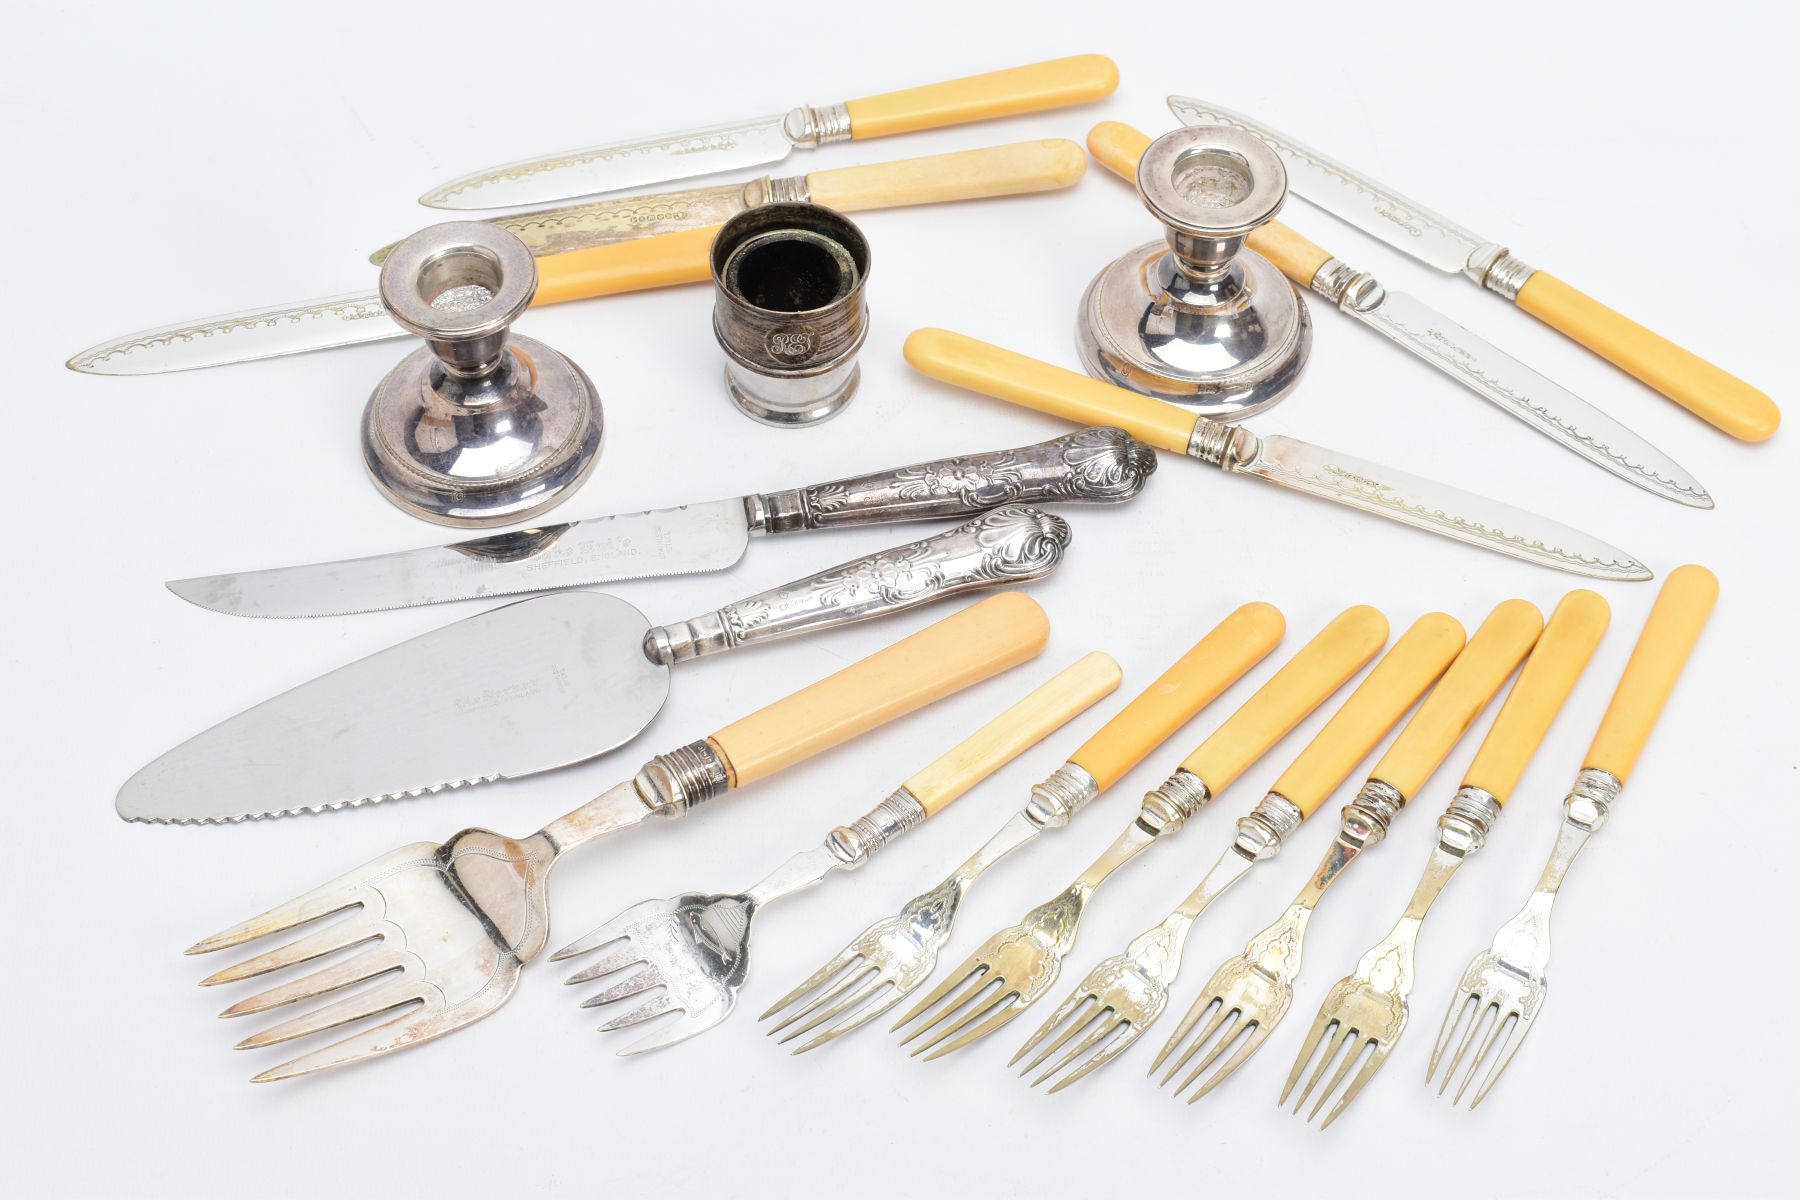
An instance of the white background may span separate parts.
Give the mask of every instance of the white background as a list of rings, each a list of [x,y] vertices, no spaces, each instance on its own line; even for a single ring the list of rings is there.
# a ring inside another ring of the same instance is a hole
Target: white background
[[[378,552],[440,538],[383,501],[362,478],[356,428],[366,394],[402,351],[395,343],[178,376],[90,379],[60,366],[79,347],[150,324],[374,285],[364,253],[432,219],[411,198],[448,175],[498,160],[1097,50],[1117,59],[1124,82],[1103,105],[795,156],[794,172],[1085,131],[1101,118],[1169,129],[1164,94],[1191,91],[1256,114],[1402,188],[1784,398],[1791,373],[1792,25],[1771,6],[1359,5],[659,6],[438,3],[407,10],[378,4],[13,6],[4,74],[12,567],[4,594],[11,949],[4,1017],[6,1176],[32,1195],[707,1194],[1099,1194],[1669,1195],[1773,1193],[1792,1102],[1794,437],[1740,445],[1494,298],[1419,266],[1296,200],[1285,214],[1299,229],[1515,352],[1668,450],[1715,491],[1716,512],[1675,507],[1597,472],[1322,305],[1304,387],[1256,424],[1559,515],[1667,568],[1705,561],[1724,581],[1719,609],[1615,818],[1575,870],[1558,913],[1553,995],[1531,1042],[1482,1111],[1453,1110],[1420,1086],[1432,1034],[1461,964],[1521,902],[1549,848],[1566,789],[1654,595],[1654,584],[1601,585],[1614,625],[1495,832],[1426,926],[1412,1030],[1346,1118],[1324,1136],[1276,1108],[1274,1097],[1320,996],[1403,907],[1474,738],[1460,747],[1381,850],[1334,891],[1314,922],[1296,1012],[1240,1074],[1196,1109],[1161,1095],[1141,1077],[1172,1016],[1125,1059],[1055,1100],[1029,1092],[1003,1066],[1051,1002],[958,1057],[922,1066],[875,1029],[795,1060],[761,1037],[754,1016],[867,922],[936,880],[1023,802],[1029,786],[1230,608],[1259,597],[1287,612],[1289,653],[1347,604],[1376,603],[1400,630],[1432,607],[1474,624],[1508,595],[1550,607],[1575,580],[1165,456],[1145,496],[1126,509],[1069,512],[1078,535],[1062,573],[1034,590],[1055,623],[1042,660],[684,821],[599,845],[561,867],[552,890],[557,945],[641,896],[748,885],[1076,656],[1103,647],[1126,667],[1127,687],[868,869],[764,914],[744,1003],[730,1023],[672,1051],[627,1062],[542,963],[498,1016],[431,1047],[289,1085],[248,1085],[280,1052],[239,1052],[187,943],[401,843],[478,823],[521,835],[667,750],[945,614],[941,610],[681,668],[669,707],[637,743],[597,762],[524,781],[346,814],[211,830],[126,826],[112,812],[114,790],[138,766],[198,730],[311,675],[476,610],[466,605],[336,620],[256,623],[189,608],[158,586],[167,577]],[[533,311],[518,327],[577,358],[604,394],[605,458],[568,518],[703,499],[1058,435],[1059,422],[924,381],[899,356],[908,330],[937,323],[1069,365],[1075,298],[1102,264],[1157,232],[1127,189],[1097,168],[1067,193],[862,216],[875,253],[862,393],[836,422],[799,433],[754,426],[725,401],[704,286]],[[1080,818],[987,877],[965,910],[953,957],[1064,884],[1132,817],[1137,801],[1274,667],[1271,661]],[[1098,897],[1056,995],[1181,897],[1322,713],[1172,843],[1135,864]],[[849,532],[760,544],[730,573],[617,587],[656,620],[672,620],[878,546],[885,534]],[[1197,927],[1175,1006],[1288,901],[1328,842],[1345,787],[1279,859],[1255,871]]]

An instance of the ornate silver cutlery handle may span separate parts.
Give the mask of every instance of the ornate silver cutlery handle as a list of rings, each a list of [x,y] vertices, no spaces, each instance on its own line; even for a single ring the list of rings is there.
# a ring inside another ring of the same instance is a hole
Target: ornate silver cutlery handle
[[[1153,449],[1116,427],[1092,427],[1056,439],[1020,448],[957,456],[810,486],[745,497],[752,534],[786,533],[828,528],[937,519],[980,514],[1011,503],[1117,503],[1136,497],[1157,465]]]
[[[953,530],[878,553],[739,601],[687,621],[651,628],[644,637],[645,654],[655,662],[671,664],[753,643],[777,640],[892,614],[967,590],[1035,580],[1049,574],[1059,563],[1072,535],[1064,519],[1024,505],[1008,505],[964,523]]]

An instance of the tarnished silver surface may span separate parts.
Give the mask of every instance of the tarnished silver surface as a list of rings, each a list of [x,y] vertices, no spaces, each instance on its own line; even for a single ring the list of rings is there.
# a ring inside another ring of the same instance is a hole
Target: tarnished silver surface
[[[618,1053],[631,1055],[669,1046],[709,1029],[731,1014],[748,969],[752,921],[763,906],[819,883],[834,870],[858,868],[889,841],[924,821],[924,807],[903,787],[854,824],[834,829],[820,846],[797,854],[746,892],[731,894],[686,893],[636,904],[551,956],[557,962],[610,948],[610,952],[564,981],[574,986],[608,978],[608,984],[581,1004],[588,1009],[618,1003],[654,990],[656,994],[600,1025],[602,1033],[632,1026],[666,1014],[680,1014]]]
[[[1063,891],[1027,913],[1021,921],[996,933],[896,1022],[894,1031],[919,1022],[901,1044],[925,1038],[911,1053],[930,1061],[958,1050],[1004,1026],[1049,989],[1072,947],[1088,900],[1101,883],[1165,834],[1173,834],[1211,797],[1204,783],[1189,773],[1180,772],[1145,796],[1139,816],[1087,870]]]
[[[1358,320],[1511,415],[1612,474],[1664,498],[1695,507],[1712,508],[1712,497],[1686,470],[1617,421],[1493,345],[1405,293],[1390,292],[1371,276],[1332,258],[1315,274],[1312,289]]]
[[[1192,1103],[1209,1092],[1254,1054],[1291,1007],[1308,922],[1317,902],[1350,864],[1385,837],[1389,824],[1407,802],[1396,788],[1372,778],[1342,811],[1339,832],[1306,886],[1276,921],[1252,938],[1242,954],[1227,960],[1214,973],[1150,1066],[1151,1075],[1168,1063],[1161,1082],[1164,1086],[1199,1056],[1174,1089],[1176,1095],[1198,1083],[1187,1102]],[[1217,1063],[1219,1068],[1202,1082],[1199,1078]]]
[[[191,738],[141,770],[120,789],[116,804],[125,820],[207,823],[328,810],[548,770],[599,755],[635,737],[660,710],[668,692],[668,665],[694,657],[897,613],[962,591],[1041,578],[1059,563],[1070,532],[1063,520],[1024,506],[1004,506],[951,531],[846,564],[676,625],[652,627],[636,607],[604,593],[568,592],[520,601],[422,635],[299,686]]]
[[[724,569],[741,560],[751,536],[971,516],[1011,503],[1116,503],[1134,498],[1155,468],[1154,451],[1113,427],[1095,427],[1027,447],[946,458],[795,489],[513,531],[461,542],[354,559],[169,581],[165,586],[192,604],[230,615],[279,619],[330,616]]]
[[[766,1031],[784,1044],[806,1037],[792,1052],[797,1054],[816,1048],[887,1013],[930,975],[970,887],[986,870],[1045,830],[1061,827],[1098,794],[1098,785],[1087,771],[1071,761],[1033,788],[1030,802],[941,883],[903,904],[898,914],[878,920],[850,941],[849,945],[762,1014],[764,1022],[786,1010],[788,1014]]]
[[[604,433],[600,397],[583,371],[565,356],[534,340],[509,336],[510,325],[531,303],[538,282],[534,260],[516,236],[488,224],[463,221],[433,225],[404,240],[381,268],[382,303],[397,323],[428,342],[391,370],[373,391],[363,414],[363,459],[371,479],[386,498],[411,514],[442,525],[483,528],[523,521],[555,507],[584,482],[596,462]]]
[[[1361,958],[1354,971],[1331,987],[1288,1077],[1278,1102],[1285,1103],[1317,1051],[1317,1064],[1297,1096],[1293,1111],[1297,1112],[1318,1087],[1318,1096],[1306,1119],[1311,1122],[1344,1085],[1319,1128],[1326,1128],[1337,1119],[1384,1063],[1408,1023],[1408,999],[1414,983],[1416,946],[1422,923],[1439,894],[1465,860],[1481,848],[1501,807],[1496,798],[1477,787],[1462,786],[1439,819],[1439,838],[1420,881],[1402,917],[1388,935]],[[1321,1089],[1319,1083],[1334,1064],[1337,1069]]]
[[[1591,834],[1600,828],[1622,788],[1620,780],[1602,769],[1583,769],[1565,800],[1565,817],[1550,857],[1536,887],[1523,909],[1501,927],[1490,946],[1470,960],[1451,1000],[1427,1067],[1426,1081],[1429,1085],[1447,1051],[1451,1051],[1437,1092],[1444,1094],[1472,1048],[1475,1052],[1451,1101],[1458,1104],[1472,1083],[1476,1085],[1470,1101],[1471,1109],[1481,1103],[1519,1049],[1546,997],[1551,911],[1564,877]]]
[[[188,948],[187,954],[210,953],[282,934],[326,917],[333,920],[201,980],[203,986],[228,984],[299,966],[343,950],[364,947],[353,955],[235,1003],[220,1015],[233,1019],[317,1000],[322,1004],[243,1039],[237,1049],[268,1047],[386,1015],[388,1019],[257,1074],[255,1082],[289,1078],[378,1056],[436,1039],[484,1017],[509,999],[524,966],[542,953],[550,925],[546,886],[550,871],[564,853],[653,816],[676,817],[729,785],[709,743],[698,742],[656,759],[629,780],[522,840],[467,828],[441,844],[416,842]]]
[[[1053,1095],[1120,1056],[1165,1009],[1180,966],[1187,937],[1199,916],[1257,863],[1273,857],[1304,817],[1296,805],[1272,791],[1238,822],[1236,835],[1189,896],[1160,923],[1132,939],[1121,953],[1102,960],[1018,1050],[1008,1065],[1020,1065],[1021,1076],[1037,1072],[1033,1088],[1060,1074],[1050,1091]]]
[[[1176,130],[1154,141],[1140,159],[1136,182],[1145,205],[1165,227],[1165,242],[1139,246],[1103,269],[1086,290],[1077,311],[1076,340],[1086,370],[1095,377],[1213,417],[1236,419],[1264,410],[1284,397],[1298,380],[1310,346],[1311,326],[1304,302],[1273,263],[1244,247],[1245,237],[1277,215],[1286,194],[1285,176],[1280,159],[1258,140],[1233,129]]]
[[[728,394],[741,411],[762,423],[785,427],[812,425],[836,415],[853,396],[860,376],[856,358],[867,336],[868,312],[865,290],[872,263],[867,240],[855,223],[831,209],[811,204],[767,204],[734,216],[720,228],[708,255],[715,292],[713,331],[726,359],[725,378]]]

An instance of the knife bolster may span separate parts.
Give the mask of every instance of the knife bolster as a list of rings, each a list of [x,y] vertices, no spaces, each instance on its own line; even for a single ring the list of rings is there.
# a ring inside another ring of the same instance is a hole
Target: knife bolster
[[[1509,252],[1506,247],[1486,242],[1470,256],[1463,273],[1479,285],[1498,294],[1509,301],[1516,301],[1519,292],[1537,270]]]
[[[850,140],[852,136],[850,116],[846,104],[841,103],[819,106],[798,105],[788,113],[783,123],[783,132],[796,147],[808,149],[835,142]]]
[[[647,807],[657,816],[680,817],[689,809],[729,790],[731,782],[729,769],[722,756],[709,740],[703,739],[655,757],[640,770],[634,780],[634,786]]]

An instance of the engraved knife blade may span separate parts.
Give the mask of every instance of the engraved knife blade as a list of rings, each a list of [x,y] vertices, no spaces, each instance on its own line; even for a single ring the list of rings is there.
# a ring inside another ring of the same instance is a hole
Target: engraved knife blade
[[[717,125],[527,159],[470,173],[427,191],[419,201],[429,207],[458,210],[519,207],[654,184],[670,179],[697,176],[761,165],[785,159],[798,143],[785,129],[786,112],[735,123]]]
[[[1281,435],[1256,436],[1241,428],[1219,427],[1218,436],[1231,440],[1231,447],[1221,465],[1231,472],[1258,476],[1270,482],[1505,555],[1572,573],[1614,581],[1642,581],[1654,576],[1637,558],[1603,541],[1545,517],[1462,490]]]
[[[1292,191],[1391,246],[1439,270],[1455,274],[1471,270],[1471,260],[1489,243],[1479,236],[1346,165],[1246,115],[1202,99],[1170,95],[1166,103],[1183,125],[1222,125],[1248,131],[1269,144],[1285,162]]]
[[[198,369],[410,336],[388,316],[377,291],[366,291],[295,304],[285,304],[150,329],[105,341],[73,355],[65,364],[72,370],[95,375],[130,376]]]
[[[1615,476],[1669,500],[1699,508],[1713,508],[1711,495],[1689,472],[1628,428],[1551,380],[1413,297],[1387,290],[1370,277],[1358,274],[1342,289],[1319,286],[1329,274],[1327,265],[1313,289],[1330,298],[1331,290],[1342,290],[1341,310],[1552,439]]]

